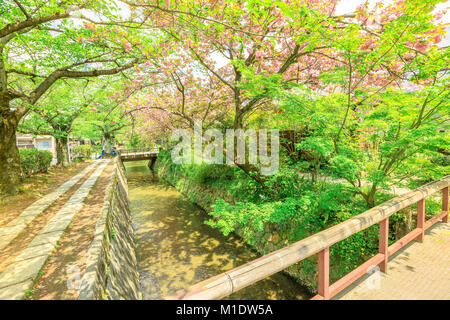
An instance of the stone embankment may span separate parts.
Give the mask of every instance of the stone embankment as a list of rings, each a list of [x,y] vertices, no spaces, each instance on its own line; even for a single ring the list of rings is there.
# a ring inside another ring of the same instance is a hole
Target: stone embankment
[[[139,282],[139,275],[137,271],[137,263],[135,252],[134,239],[130,216],[127,181],[124,167],[119,157],[115,158],[113,174],[107,188],[101,215],[96,225],[95,235],[88,253],[86,270],[81,280],[80,293],[78,299],[82,300],[103,299],[142,299]]]

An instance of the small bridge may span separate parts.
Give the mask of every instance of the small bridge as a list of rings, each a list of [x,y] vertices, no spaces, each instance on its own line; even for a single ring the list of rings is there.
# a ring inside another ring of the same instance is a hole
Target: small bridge
[[[153,171],[159,151],[156,147],[152,150],[144,149],[145,148],[123,149],[118,149],[118,154],[123,162],[132,161],[134,161],[149,160],[148,167]]]
[[[285,269],[292,265],[316,254],[318,255],[318,293],[313,300],[326,300],[334,297],[340,299],[450,299],[450,227],[448,223],[450,174],[441,179],[399,196],[334,226],[238,267],[203,281],[166,297],[166,299],[185,299],[189,300],[206,299],[220,299],[269,276]],[[331,284],[329,254],[331,246],[375,224],[379,224],[379,253],[374,256],[342,278]],[[400,210],[417,204],[417,217],[416,228],[402,238],[389,245],[389,217]],[[442,192],[442,210],[426,220],[425,212],[425,199],[438,192]],[[377,279],[369,279],[376,272]]]

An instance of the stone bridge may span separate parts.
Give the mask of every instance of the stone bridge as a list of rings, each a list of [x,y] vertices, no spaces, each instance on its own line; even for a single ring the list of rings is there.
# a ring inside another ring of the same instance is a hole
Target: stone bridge
[[[149,169],[153,171],[159,151],[156,147],[152,150],[140,148],[135,148],[137,149],[118,149],[118,154],[123,162],[132,161],[134,161],[149,160],[148,165]]]

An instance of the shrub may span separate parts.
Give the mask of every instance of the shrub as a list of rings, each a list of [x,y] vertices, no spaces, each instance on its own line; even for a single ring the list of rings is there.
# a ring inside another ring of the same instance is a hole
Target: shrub
[[[42,173],[46,172],[50,166],[53,156],[51,152],[44,150],[38,150],[34,148],[30,149],[19,149],[21,164],[23,175],[28,176],[32,174],[38,173]]]
[[[221,180],[232,180],[234,176],[234,171],[232,167],[226,165],[210,164],[203,163],[196,165],[192,165],[192,177],[194,181],[201,184],[206,183],[210,183],[214,181]]]
[[[213,164],[202,163],[200,164],[174,164],[171,159],[171,153],[163,150],[158,154],[158,161],[164,164],[169,167],[171,171],[179,173],[193,180],[197,183],[202,184],[212,184],[217,181],[222,181],[228,183],[235,178],[235,168],[227,165]]]
[[[80,145],[72,148],[73,159],[74,158],[90,158],[92,151],[92,146],[88,145]]]

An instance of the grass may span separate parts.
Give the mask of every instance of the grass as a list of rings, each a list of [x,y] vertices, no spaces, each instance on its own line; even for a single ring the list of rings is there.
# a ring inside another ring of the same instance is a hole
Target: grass
[[[25,296],[28,300],[34,293],[34,290],[33,289],[29,289],[25,291]]]

